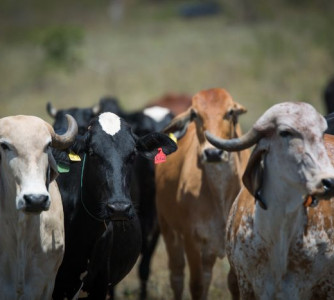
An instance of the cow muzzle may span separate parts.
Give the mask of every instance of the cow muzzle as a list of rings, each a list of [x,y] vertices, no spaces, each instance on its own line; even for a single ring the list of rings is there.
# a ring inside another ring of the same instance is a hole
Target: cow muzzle
[[[50,200],[49,195],[45,194],[27,194],[23,195],[23,201],[20,201],[21,204],[19,208],[20,209],[27,213],[32,213],[36,214],[40,213],[49,209],[50,205]]]
[[[313,207],[317,205],[320,199],[321,200],[328,200],[334,197],[334,178],[332,177],[328,177],[320,180],[319,184],[317,186],[316,190],[309,194],[305,197],[304,205]]]
[[[131,219],[133,215],[133,211],[132,204],[127,201],[128,202],[122,201],[116,201],[107,204],[108,209],[108,213],[111,220],[116,221],[122,221]]]
[[[223,159],[223,153],[224,151],[220,149],[216,148],[206,148],[208,149],[204,149],[203,154],[204,161],[211,163],[217,163],[222,161]]]
[[[321,181],[322,191],[323,189],[322,197],[325,199],[329,199],[333,197],[334,195],[334,177],[329,177],[327,178],[323,178]]]

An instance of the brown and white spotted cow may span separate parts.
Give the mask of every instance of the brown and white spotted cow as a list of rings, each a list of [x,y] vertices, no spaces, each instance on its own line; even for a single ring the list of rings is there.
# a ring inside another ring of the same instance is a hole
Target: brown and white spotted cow
[[[31,116],[13,116],[0,119],[0,256],[0,299],[7,300],[32,300],[51,299],[56,273],[64,256],[64,229],[63,208],[59,191],[55,180],[57,169],[50,147],[61,148],[68,148],[72,143],[77,131],[76,121],[71,117],[67,116],[69,127],[63,135],[56,135],[52,126],[39,118]]]
[[[226,222],[230,207],[241,187],[241,177],[249,155],[248,151],[243,151],[239,153],[227,153],[211,146],[204,136],[205,130],[209,130],[226,139],[241,136],[241,131],[237,119],[238,115],[246,112],[245,108],[234,101],[228,92],[223,89],[216,88],[202,91],[196,94],[192,100],[192,106],[185,112],[174,118],[164,132],[173,132],[178,138],[178,150],[169,156],[166,163],[157,165],[156,172],[156,197],[158,217],[168,254],[171,284],[175,299],[182,299],[185,261],[184,252],[186,255],[190,270],[190,291],[193,299],[206,299],[212,274],[212,269],[217,258],[225,257],[225,246],[224,239]]]
[[[275,105],[266,111],[256,122],[251,130],[241,138],[225,141],[207,133],[207,137],[216,147],[230,151],[239,151],[256,144],[243,177],[244,186],[231,209],[227,227],[227,253],[231,266],[229,277],[229,286],[234,299],[289,300],[334,299],[334,201],[318,201],[322,199],[329,199],[334,193],[334,169],[326,152],[323,135],[327,126],[323,117],[309,104],[288,102]]]

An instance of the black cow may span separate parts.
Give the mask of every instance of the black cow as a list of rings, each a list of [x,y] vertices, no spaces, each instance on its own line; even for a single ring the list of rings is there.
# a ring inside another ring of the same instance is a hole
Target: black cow
[[[142,232],[142,244],[141,255],[139,263],[138,273],[140,280],[140,294],[139,299],[144,300],[147,296],[147,284],[150,273],[150,268],[152,257],[159,239],[160,234],[160,230],[157,217],[155,201],[155,170],[153,162],[142,157],[138,156],[135,160],[133,169],[134,175],[134,179],[132,182],[131,192],[133,200],[136,204]],[[107,97],[100,100],[100,110],[104,112],[116,109],[131,126],[134,132],[140,137],[152,132],[159,132],[167,126],[174,116],[168,108],[157,106],[147,107],[141,111],[137,111],[128,113],[120,109],[116,104],[113,97]],[[141,175],[145,172],[145,176]]]
[[[140,293],[140,299],[146,299],[147,291],[147,282],[149,278],[151,260],[159,238],[160,232],[158,224],[155,203],[155,186],[154,165],[152,161],[146,159],[141,156],[137,156],[134,161],[133,168],[133,179],[131,182],[131,196],[136,206],[141,227],[142,235],[142,246],[138,272],[141,284]],[[161,107],[150,107],[140,111],[132,112],[128,113],[121,109],[115,97],[103,97],[99,103],[92,108],[84,108],[82,109],[74,108],[67,110],[57,110],[57,114],[48,113],[52,116],[55,115],[55,128],[63,127],[62,117],[65,113],[70,114],[74,112],[73,116],[78,119],[79,128],[87,131],[88,123],[82,122],[87,111],[104,112],[113,112],[121,116],[130,124],[136,135],[143,136],[152,132],[159,132],[172,120],[173,116],[169,109]],[[53,107],[49,103],[47,107]]]
[[[90,121],[101,112],[105,111],[109,111],[114,113],[122,117],[123,112],[119,106],[116,98],[109,96],[105,96],[107,97],[101,98],[100,103],[91,107],[87,108],[77,108],[75,107],[64,110],[59,110],[54,107],[49,101],[47,104],[47,111],[50,116],[55,120],[53,126],[56,132],[62,132],[67,125],[67,123],[65,115],[68,114],[74,117],[77,122],[78,126],[78,134],[83,135],[87,131],[87,127]]]
[[[327,114],[333,113],[334,111],[334,77],[332,77],[327,84],[324,90],[323,95],[323,99],[324,101]]]
[[[70,171],[59,176],[57,181],[62,195],[65,215],[65,254],[63,262],[58,271],[53,296],[54,300],[65,298],[72,299],[83,284],[81,290],[87,292],[90,299],[105,299],[109,286],[114,286],[130,271],[137,259],[141,248],[141,233],[139,221],[130,197],[130,185],[132,165],[138,154],[148,159],[153,159],[158,152],[158,148],[162,148],[163,152],[168,155],[176,150],[176,144],[164,134],[154,133],[141,137],[137,137],[126,122],[113,113],[103,113],[90,122],[89,129],[81,138],[79,135],[72,149],[81,156],[81,162],[69,162],[63,152],[58,154],[56,160],[66,164],[70,163]],[[83,275],[83,282],[79,277]],[[145,178],[145,173],[140,175]]]

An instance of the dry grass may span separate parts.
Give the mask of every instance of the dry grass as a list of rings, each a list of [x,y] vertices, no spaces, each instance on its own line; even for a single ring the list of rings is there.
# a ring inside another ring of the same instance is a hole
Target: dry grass
[[[123,21],[115,25],[107,16],[107,1],[96,2],[101,6],[92,6],[89,1],[83,1],[81,6],[77,5],[69,6],[69,1],[58,1],[58,7],[53,0],[50,10],[46,4],[35,14],[32,7],[22,7],[21,13],[15,22],[10,18],[0,18],[2,28],[0,44],[0,115],[33,114],[50,121],[45,109],[46,101],[52,101],[56,107],[62,108],[76,106],[83,107],[95,104],[102,95],[111,94],[118,96],[124,108],[135,109],[142,107],[148,101],[170,91],[194,94],[198,91],[212,87],[225,87],[235,99],[250,110],[241,120],[244,130],[248,129],[261,113],[273,104],[282,101],[305,101],[311,103],[323,114],[324,110],[321,96],[322,90],[333,70],[333,43],[330,38],[333,26],[331,21],[320,11],[300,7],[293,9],[282,7],[275,9],[267,6],[262,9],[266,16],[253,22],[244,22],[233,5],[225,6],[225,13],[213,17],[188,20],[180,18],[176,12],[177,2],[158,4],[151,2],[141,5],[136,4],[128,9]],[[75,70],[69,71],[46,64],[42,49],[36,38],[40,32],[59,23],[77,26],[86,37],[75,53],[81,62]],[[149,288],[151,299],[171,299],[171,292],[169,288],[166,254],[161,241],[153,263],[153,270]],[[228,267],[226,261],[217,263],[209,299],[230,299],[226,289],[226,274]],[[135,268],[118,289],[119,299],[135,299],[138,288]]]
[[[152,261],[152,270],[148,285],[148,300],[163,300],[172,299],[172,294],[169,283],[169,276],[167,264],[167,256],[163,240],[161,237],[160,242]],[[226,258],[222,260],[218,259],[214,268],[213,277],[209,292],[208,300],[213,300],[231,300],[227,287],[226,278],[229,268]],[[117,299],[132,300],[138,299],[139,287],[139,282],[137,274],[137,266],[135,266],[125,279],[117,286],[116,291]],[[188,286],[189,274],[188,270],[186,270],[185,282],[184,299],[187,300],[191,299]]]

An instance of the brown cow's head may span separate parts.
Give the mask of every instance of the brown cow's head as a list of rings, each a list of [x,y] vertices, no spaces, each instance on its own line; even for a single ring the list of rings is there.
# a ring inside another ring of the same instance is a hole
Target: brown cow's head
[[[44,210],[48,210],[50,205],[50,196],[48,190],[49,183],[57,177],[57,167],[51,152],[50,146],[61,149],[69,147],[73,142],[77,132],[77,125],[75,121],[72,117],[67,115],[68,124],[69,124],[67,131],[62,135],[57,135],[54,131],[51,125],[36,117],[19,115],[21,116],[13,116],[0,119],[0,205],[1,209],[15,209],[30,213],[39,213]]]
[[[323,134],[327,126],[324,118],[310,105],[306,103],[297,103],[287,102],[275,105],[266,111],[256,122],[250,131],[238,139],[224,140],[214,137],[211,133],[206,133],[208,140],[217,147],[229,151],[239,151],[250,147],[256,144],[243,177],[244,185],[256,199],[264,184],[273,194],[276,186],[277,194],[289,190],[291,195],[294,191],[304,196],[297,198],[297,206],[299,201],[303,201],[310,196],[315,199],[319,197],[330,198],[334,193],[334,171],[324,147]]]
[[[164,130],[167,133],[173,133],[179,140],[183,137],[191,123],[195,123],[197,136],[200,146],[200,154],[205,162],[220,162],[223,158],[223,151],[213,147],[207,140],[204,133],[206,131],[210,131],[221,138],[226,139],[237,137],[241,134],[240,128],[238,122],[238,116],[246,112],[246,109],[241,105],[233,101],[233,100],[229,93],[223,89],[216,88],[212,89],[201,91],[194,96],[192,100],[192,106],[185,112],[176,116]]]

